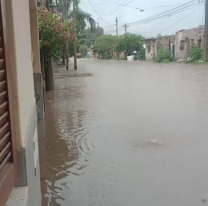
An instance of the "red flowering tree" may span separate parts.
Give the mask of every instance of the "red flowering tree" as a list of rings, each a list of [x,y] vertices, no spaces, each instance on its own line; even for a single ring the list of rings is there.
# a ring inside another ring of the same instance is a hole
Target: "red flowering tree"
[[[56,59],[60,58],[62,52],[63,46],[63,44],[67,42],[65,41],[73,42],[75,38],[73,30],[74,30],[73,23],[67,20],[62,21],[61,15],[60,13],[56,11],[51,12],[53,11],[48,12],[48,10],[44,7],[39,9],[38,10],[39,34],[39,39],[41,54],[42,55],[46,58],[52,58]]]
[[[54,86],[53,79],[53,70],[51,62],[51,59],[58,59],[60,58],[62,54],[63,46],[67,41],[72,43],[75,39],[74,31],[74,27],[72,23],[68,20],[62,20],[61,15],[59,12],[55,11],[49,11],[44,7],[38,9],[38,13],[39,33],[39,42],[40,48],[41,62],[43,66],[44,64],[45,73],[46,89],[47,91],[52,90],[53,90]]]

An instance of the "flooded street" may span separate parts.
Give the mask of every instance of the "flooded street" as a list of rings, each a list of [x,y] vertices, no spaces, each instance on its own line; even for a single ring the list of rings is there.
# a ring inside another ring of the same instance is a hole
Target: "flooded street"
[[[81,59],[78,68],[79,75],[75,75],[72,71],[68,72],[61,70],[55,72],[56,84],[56,90],[46,94],[46,127],[45,136],[40,143],[41,176],[43,197],[43,206],[187,206],[193,206],[208,205],[208,67],[179,64],[156,64],[149,62],[106,61]]]

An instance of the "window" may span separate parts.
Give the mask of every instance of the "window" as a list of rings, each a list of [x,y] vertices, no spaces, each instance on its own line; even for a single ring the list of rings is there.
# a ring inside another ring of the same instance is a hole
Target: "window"
[[[185,44],[184,40],[182,40],[180,46],[180,50],[184,50],[184,42]]]
[[[148,53],[150,53],[151,50],[149,45],[147,48],[148,49]]]
[[[194,44],[194,39],[191,39],[191,44]]]

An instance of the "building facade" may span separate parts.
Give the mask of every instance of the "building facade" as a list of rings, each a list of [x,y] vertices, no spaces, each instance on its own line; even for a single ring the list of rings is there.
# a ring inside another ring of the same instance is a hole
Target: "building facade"
[[[44,118],[43,92],[40,62],[39,49],[38,28],[36,0],[0,0],[1,37],[0,47],[0,102],[0,144],[0,160],[0,206],[26,205],[33,206],[41,206],[40,170],[39,165],[38,130],[38,120]]]
[[[196,47],[204,48],[204,27],[202,26],[198,26],[200,27],[184,30],[183,30],[176,32],[175,39],[175,59],[187,59],[189,51],[191,44],[194,44],[198,46]]]
[[[145,56],[146,60],[153,60],[156,52],[156,39],[154,38],[148,38],[150,39],[146,39],[145,42]]]
[[[175,35],[171,35],[169,36],[162,36],[155,38],[147,39],[145,40],[146,44],[145,51],[146,56],[146,60],[153,60],[154,58],[154,56],[156,56],[158,52],[158,46],[161,45],[166,49],[171,51],[173,57],[174,55],[174,49],[175,39]]]
[[[164,47],[162,48],[166,48],[165,49],[170,51],[172,55],[173,58],[174,56],[174,51],[175,39],[175,35],[171,35],[167,36],[162,36],[157,38],[156,41],[156,56],[158,52],[158,46],[161,45]]]

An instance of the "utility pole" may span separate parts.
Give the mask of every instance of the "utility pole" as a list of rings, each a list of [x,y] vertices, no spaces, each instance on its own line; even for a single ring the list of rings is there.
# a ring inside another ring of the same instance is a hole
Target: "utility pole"
[[[116,16],[116,28],[117,40],[117,44],[118,42],[118,18]],[[119,52],[117,50],[117,57],[119,61]]]
[[[124,25],[125,31],[125,57],[127,61],[127,26],[128,28],[127,24]]]
[[[49,7],[49,3],[50,5],[49,0],[44,1],[46,2],[46,7],[48,10],[48,12],[50,8]]]
[[[77,44],[76,29],[76,0],[73,0],[73,15],[74,29],[75,40],[74,45],[74,70],[77,70]]]
[[[204,62],[208,61],[207,60],[207,51],[208,47],[207,49],[208,43],[208,0],[205,0],[205,19],[204,34]]]

